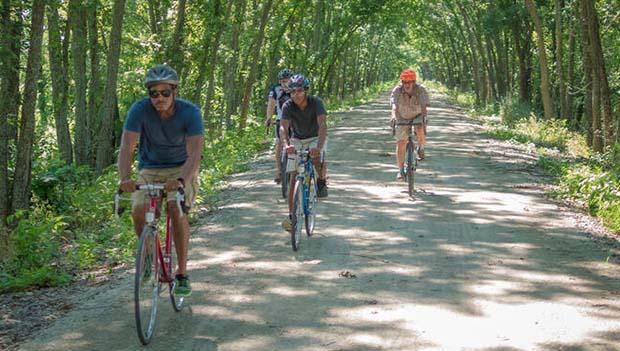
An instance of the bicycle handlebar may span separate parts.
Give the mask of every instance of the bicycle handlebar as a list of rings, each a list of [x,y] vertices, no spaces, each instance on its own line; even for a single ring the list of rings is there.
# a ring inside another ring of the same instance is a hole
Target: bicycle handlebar
[[[176,195],[176,203],[180,213],[181,218],[184,214],[188,213],[188,209],[185,205],[185,192],[183,187],[178,187]],[[165,190],[165,184],[161,183],[152,183],[150,184],[136,184],[136,190],[148,190],[146,191]],[[121,196],[123,192],[120,188],[115,194],[114,201],[114,213],[118,218],[124,212],[125,208],[121,207],[120,204]]]
[[[396,121],[396,123],[391,123],[392,135],[394,137],[395,133],[396,126],[407,126],[420,125],[424,125],[426,122],[425,117],[422,122],[420,122],[414,123],[414,120],[421,116],[425,116],[426,115],[418,114],[413,119]]]

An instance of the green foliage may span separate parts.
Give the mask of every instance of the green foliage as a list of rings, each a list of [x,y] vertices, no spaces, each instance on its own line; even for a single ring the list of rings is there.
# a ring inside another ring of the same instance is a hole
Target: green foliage
[[[523,143],[531,142],[540,147],[551,148],[557,149],[561,152],[567,152],[572,156],[579,156],[583,157],[588,155],[588,148],[585,139],[577,133],[569,131],[564,120],[554,120],[550,121],[538,119],[533,115],[526,119],[515,119],[511,117],[506,118],[512,123],[492,125],[487,132],[488,135],[503,140],[511,140]]]
[[[580,206],[586,209],[589,213],[602,219],[605,225],[615,232],[620,233],[620,178],[617,173],[612,170],[605,170],[597,161],[590,161],[590,163],[576,164],[567,169],[560,178],[559,185],[554,194],[558,197],[572,200]]]
[[[64,284],[70,280],[68,274],[63,270],[64,262],[60,248],[68,224],[65,216],[54,213],[49,206],[40,203],[39,207],[34,205],[27,218],[25,212],[19,212],[10,218],[10,222],[16,222],[17,226],[13,233],[12,238],[14,249],[14,254],[8,261],[3,264],[0,275],[0,292],[22,289],[31,286],[41,287]]]

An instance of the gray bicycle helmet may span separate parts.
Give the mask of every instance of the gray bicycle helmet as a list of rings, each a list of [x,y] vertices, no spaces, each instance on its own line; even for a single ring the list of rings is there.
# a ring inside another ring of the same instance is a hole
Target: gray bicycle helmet
[[[310,81],[305,77],[301,74],[297,74],[293,76],[292,76],[289,82],[288,87],[291,89],[297,88],[301,88],[308,89],[310,84]]]
[[[292,76],[293,76],[293,72],[287,68],[283,68],[278,74],[278,78],[279,80],[289,78]]]
[[[176,71],[166,64],[160,64],[150,68],[145,77],[144,84],[146,88],[150,88],[152,86],[156,84],[162,83],[166,83],[171,84],[177,86],[179,83],[179,79],[178,75]]]

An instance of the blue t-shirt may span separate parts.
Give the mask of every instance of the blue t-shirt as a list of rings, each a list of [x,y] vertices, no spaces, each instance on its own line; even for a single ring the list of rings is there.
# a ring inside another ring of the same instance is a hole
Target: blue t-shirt
[[[182,99],[175,99],[175,114],[168,119],[161,119],[148,98],[145,98],[136,102],[131,106],[124,124],[125,129],[140,134],[139,145],[139,169],[166,168],[178,167],[184,164],[187,158],[186,137],[190,136],[203,135],[204,131],[203,123],[199,108],[190,102]]]

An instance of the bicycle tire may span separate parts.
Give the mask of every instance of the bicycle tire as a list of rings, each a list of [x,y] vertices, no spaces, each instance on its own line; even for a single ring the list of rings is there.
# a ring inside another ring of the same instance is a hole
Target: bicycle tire
[[[407,143],[407,168],[406,175],[408,186],[408,192],[409,196],[413,196],[414,192],[415,172],[415,166],[414,162],[416,162],[413,147],[413,143]]]
[[[172,280],[169,284],[169,294],[171,303],[173,308],[175,312],[179,312],[183,309],[184,305],[185,297],[179,297],[174,295],[174,290],[176,286],[176,280],[173,275],[176,270],[178,263],[178,259],[174,243],[174,240],[171,240],[170,255],[170,261],[168,267],[168,271],[172,278]],[[172,233],[169,234],[172,235]]]
[[[295,183],[293,190],[294,190],[293,204],[291,221],[292,221],[291,241],[293,250],[298,251],[300,246],[301,236],[301,229],[302,231],[301,223],[302,223],[301,219],[304,215],[303,206],[303,193],[302,195],[303,186],[302,182],[298,179]]]
[[[146,345],[150,342],[153,335],[156,323],[157,306],[160,289],[159,274],[160,276],[159,262],[157,252],[157,231],[154,227],[147,225],[144,228],[140,237],[136,255],[134,289],[134,309],[138,336],[142,344]],[[149,266],[151,270],[150,275],[146,274]]]
[[[317,185],[315,176],[316,172],[315,172],[309,177],[308,192],[308,197],[306,200],[307,202],[305,214],[305,227],[307,236],[312,236],[315,226],[316,213],[317,193]]]
[[[288,188],[290,180],[290,173],[287,172],[286,167],[287,169],[288,158],[286,152],[283,151],[281,157],[280,163],[281,177],[281,186],[282,196],[283,198],[287,198],[288,194]]]

